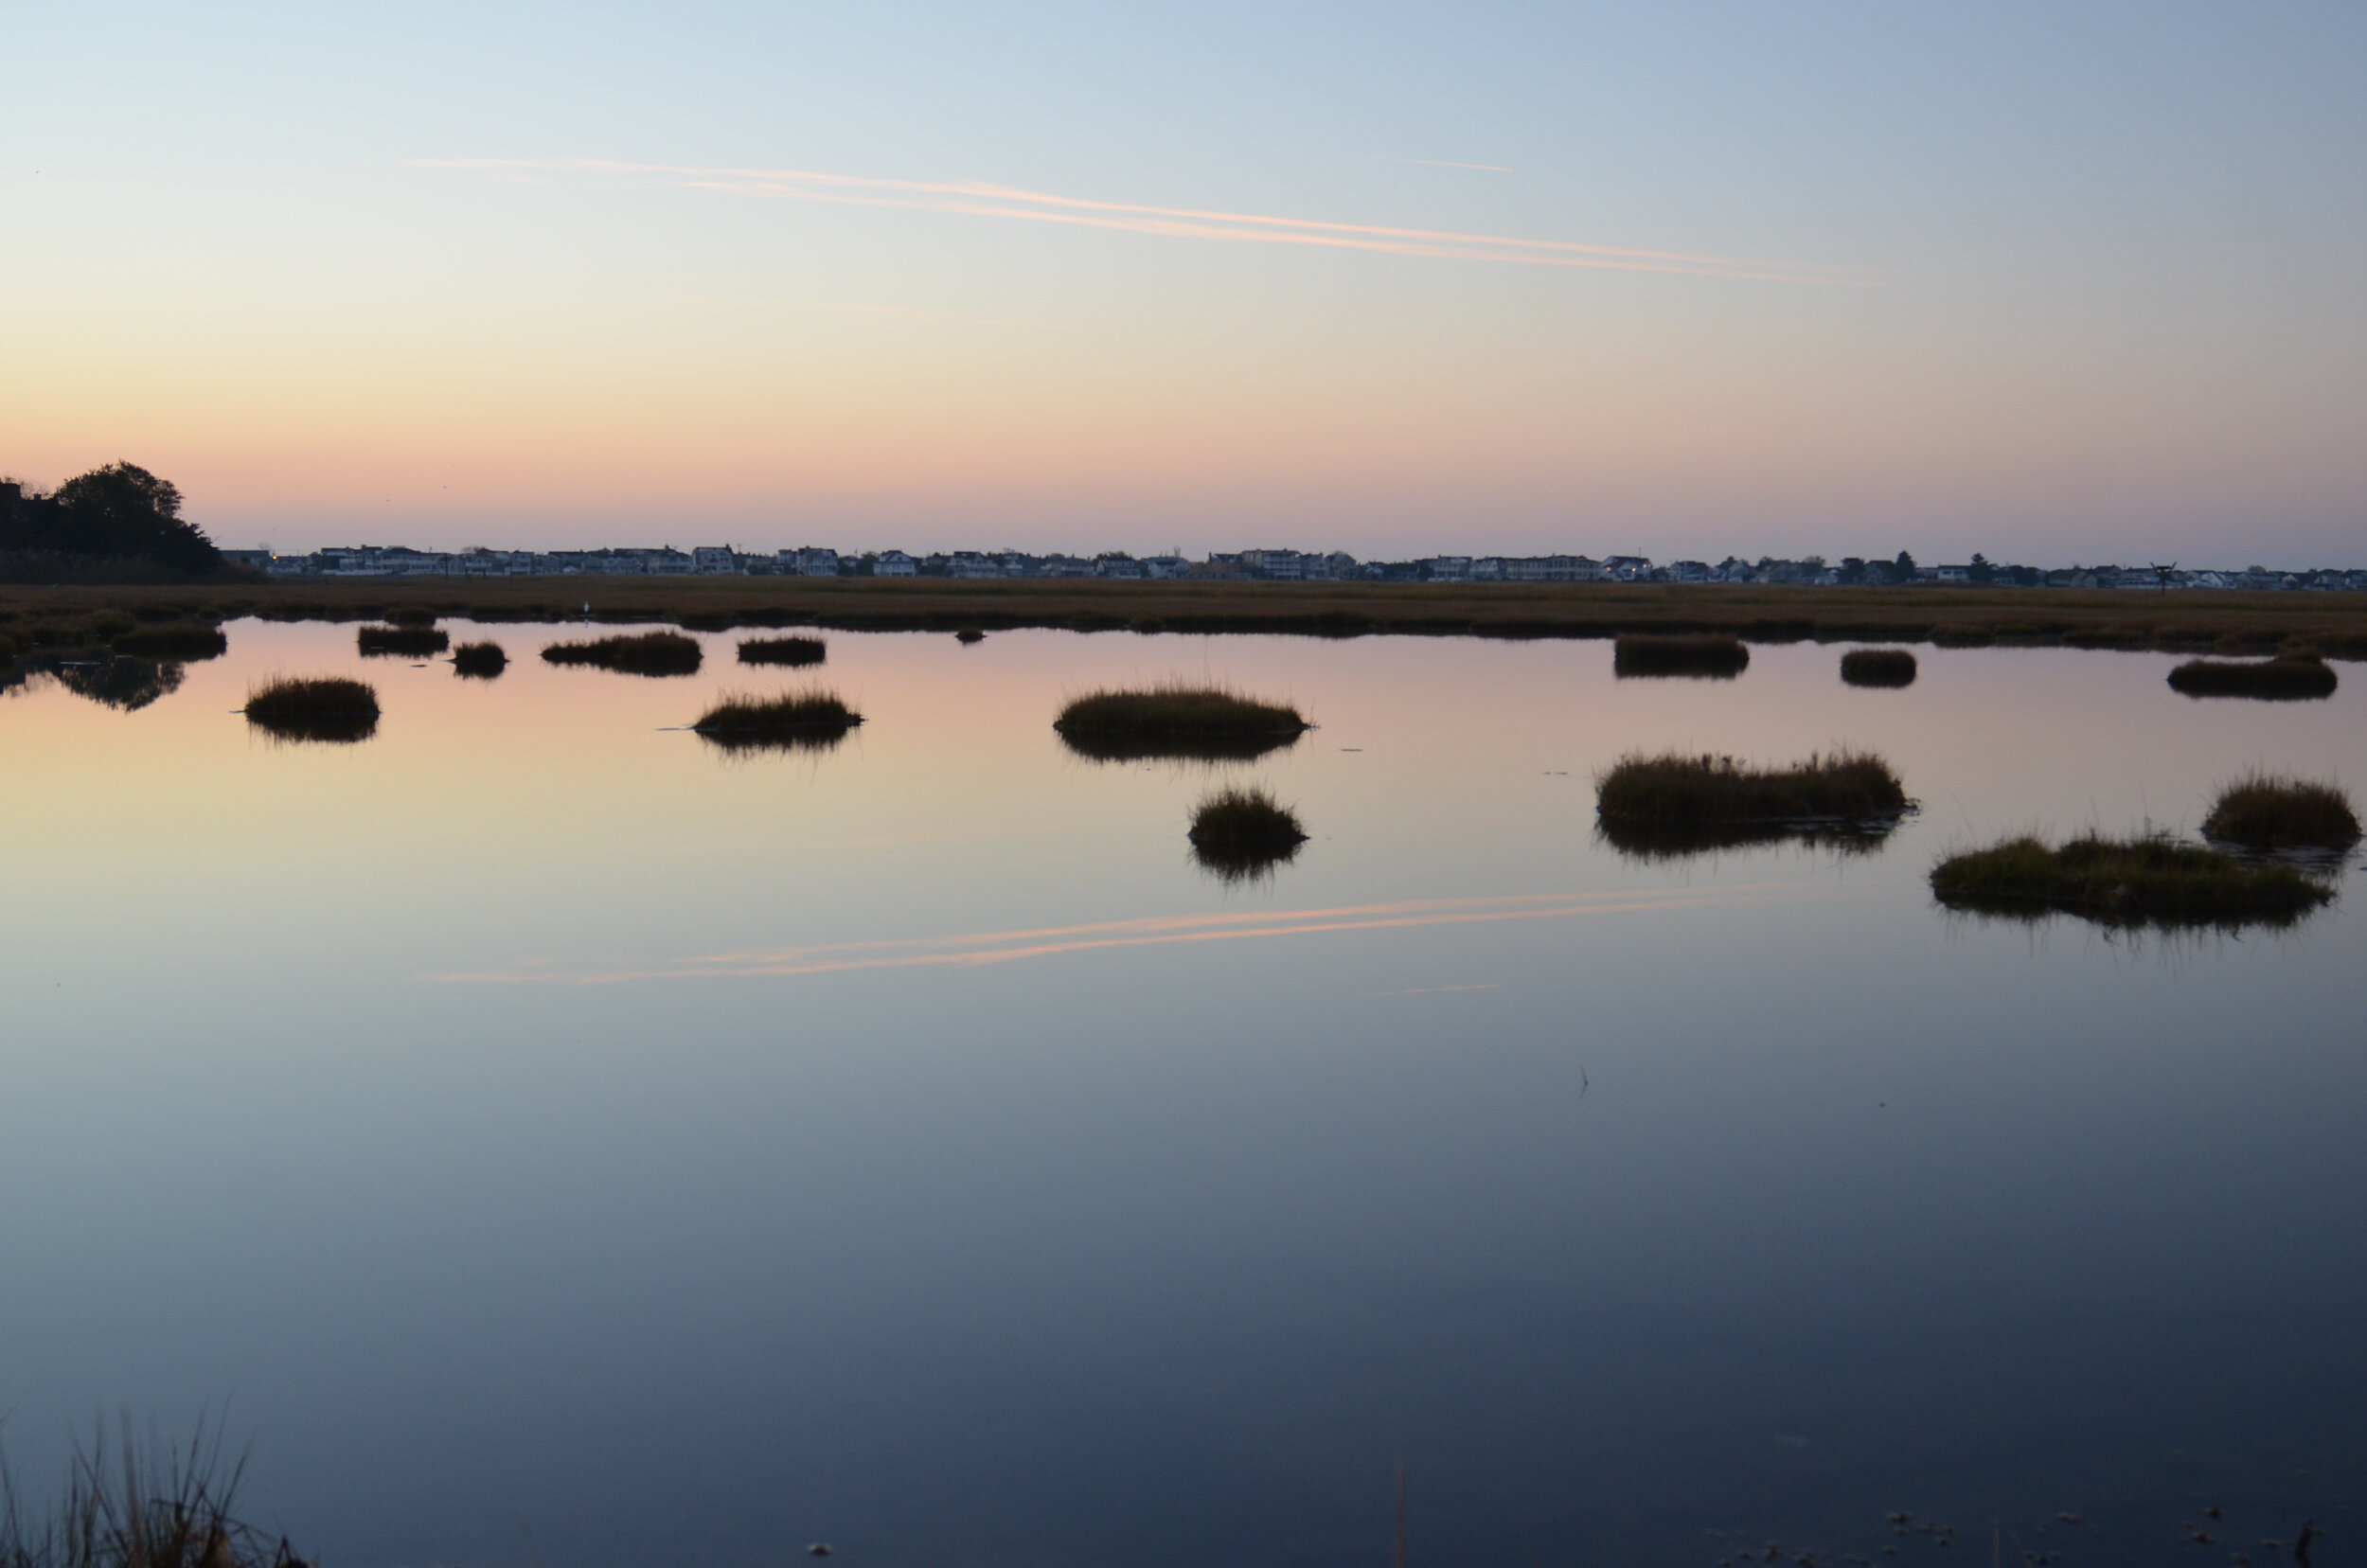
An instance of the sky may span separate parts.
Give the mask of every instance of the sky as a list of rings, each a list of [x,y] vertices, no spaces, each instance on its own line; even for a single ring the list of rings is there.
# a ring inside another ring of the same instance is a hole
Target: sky
[[[1792,555],[2367,565],[2367,8],[2338,5],[1006,5],[24,6],[11,12],[0,112],[0,471],[42,485],[122,458],[174,479],[192,517],[224,545],[734,543],[743,548],[1346,549],[1363,557],[1509,552]]]

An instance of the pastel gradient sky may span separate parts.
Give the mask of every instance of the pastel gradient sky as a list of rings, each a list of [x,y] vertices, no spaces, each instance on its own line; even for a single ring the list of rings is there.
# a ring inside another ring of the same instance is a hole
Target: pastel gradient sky
[[[2367,8],[2330,5],[1064,7],[897,5],[23,6],[10,15],[0,130],[0,471],[44,483],[123,456],[179,481],[194,517],[225,544],[691,543],[1206,550],[1272,543],[1385,555],[1565,548],[1672,556],[1804,552],[2367,564]]]

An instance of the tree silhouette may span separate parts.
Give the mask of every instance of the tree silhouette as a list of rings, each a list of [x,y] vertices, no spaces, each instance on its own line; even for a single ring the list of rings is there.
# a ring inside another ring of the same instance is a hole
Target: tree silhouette
[[[133,464],[119,461],[69,479],[45,500],[18,502],[12,518],[0,518],[0,547],[113,559],[145,559],[175,571],[203,572],[222,567],[221,554],[201,528],[180,518],[181,496],[176,486]]]

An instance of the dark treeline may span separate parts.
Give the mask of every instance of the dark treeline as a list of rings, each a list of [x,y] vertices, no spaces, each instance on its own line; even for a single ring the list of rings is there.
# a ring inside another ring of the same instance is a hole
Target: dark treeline
[[[0,479],[0,578],[19,581],[192,578],[219,575],[226,569],[222,556],[203,530],[180,516],[182,498],[176,486],[135,465],[119,461],[74,477],[47,495],[27,491],[19,480]]]

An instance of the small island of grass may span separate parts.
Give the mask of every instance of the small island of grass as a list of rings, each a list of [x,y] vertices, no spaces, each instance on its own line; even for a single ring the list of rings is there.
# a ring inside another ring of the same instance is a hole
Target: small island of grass
[[[2246,924],[2287,925],[2331,900],[2332,893],[2287,864],[2257,862],[2153,834],[2116,841],[2090,832],[2055,848],[2030,835],[1948,857],[1931,872],[1931,887],[1941,903],[1959,910],[2030,918],[2059,910],[2109,925],[2234,929]]]
[[[1747,824],[1888,827],[1913,808],[1899,779],[1883,758],[1842,750],[1784,767],[1762,768],[1744,765],[1730,757],[1678,754],[1627,756],[1596,778],[1598,815],[1605,820],[1661,825],[1678,829]]]
[[[1075,699],[1066,705],[1053,726],[1072,750],[1097,760],[1134,760],[1154,757],[1247,760],[1291,743],[1311,727],[1295,707],[1253,699],[1224,686],[1173,684],[1139,689],[1104,689]]]
[[[2337,688],[2339,679],[2332,668],[2315,655],[2287,654],[2265,660],[2193,659],[2175,668],[2167,678],[2172,688],[2191,698],[2241,697],[2273,701],[2313,700],[2329,697]]]
[[[2201,828],[2206,839],[2258,852],[2295,850],[2346,851],[2359,842],[2362,827],[2346,793],[2339,787],[2265,773],[2252,773],[2221,790]]]
[[[624,634],[579,642],[550,644],[542,650],[542,657],[549,663],[569,666],[586,666],[649,676],[693,675],[701,667],[703,652],[699,640],[679,633],[660,631],[638,634]]]
[[[1658,677],[1735,678],[1746,668],[1750,660],[1749,649],[1736,637],[1726,635],[1667,635],[1635,634],[1618,636],[1614,641],[1614,673],[1620,677]]]
[[[822,639],[809,636],[787,635],[777,637],[743,639],[737,645],[738,659],[741,664],[799,667],[823,663],[827,655],[827,645]]]
[[[479,641],[460,645],[453,650],[453,663],[456,675],[477,679],[491,679],[503,674],[508,662],[507,652],[500,644],[489,641]]]
[[[1206,797],[1195,808],[1188,835],[1196,860],[1227,882],[1259,876],[1290,860],[1308,838],[1295,812],[1280,803],[1263,787],[1228,787]]]
[[[424,657],[445,651],[449,646],[449,633],[432,625],[400,624],[368,624],[358,628],[357,640],[360,654],[373,657]]]
[[[726,748],[821,748],[835,744],[864,720],[833,693],[816,691],[766,697],[728,693],[690,726],[702,738]]]
[[[1892,688],[1903,687],[1913,684],[1919,672],[1915,653],[1902,648],[1856,648],[1842,654],[1839,670],[1844,683],[1860,687]]]
[[[375,690],[365,683],[340,677],[313,678],[275,677],[250,691],[244,712],[251,725],[283,739],[356,742],[374,733],[381,713]]]

